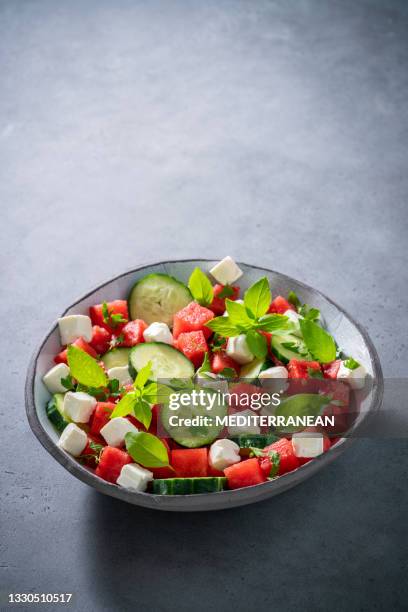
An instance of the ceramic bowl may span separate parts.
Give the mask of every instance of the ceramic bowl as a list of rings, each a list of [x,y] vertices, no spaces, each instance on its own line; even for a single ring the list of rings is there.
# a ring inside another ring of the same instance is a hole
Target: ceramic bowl
[[[241,489],[216,493],[185,496],[163,496],[129,491],[100,479],[57,446],[58,435],[47,418],[45,408],[49,394],[42,381],[43,374],[53,365],[53,357],[60,349],[58,325],[54,322],[33,356],[28,371],[26,382],[26,411],[31,428],[41,443],[56,460],[77,478],[101,492],[132,504],[156,509],[172,511],[202,511],[223,509],[253,503],[277,495],[305,480],[336,459],[352,442],[351,438],[342,439],[327,452],[296,470],[277,479],[258,485]],[[375,349],[365,330],[358,324],[338,305],[318,291],[296,280],[278,272],[256,266],[239,263],[245,273],[238,283],[243,291],[263,275],[268,277],[274,295],[286,295],[289,290],[294,290],[302,301],[320,309],[326,327],[346,353],[351,355],[365,366],[373,381],[372,389],[361,415],[353,427],[358,428],[369,413],[376,411],[382,402],[383,381],[380,363]],[[127,296],[135,281],[145,275],[154,272],[168,273],[185,282],[196,265],[207,271],[217,262],[211,260],[199,259],[160,262],[142,266],[111,279],[85,295],[69,306],[61,316],[69,314],[87,314],[90,305]]]

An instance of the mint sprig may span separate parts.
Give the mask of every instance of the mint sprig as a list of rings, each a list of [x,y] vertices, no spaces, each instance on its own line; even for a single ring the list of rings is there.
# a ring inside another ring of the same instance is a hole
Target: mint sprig
[[[354,359],[350,357],[344,361],[344,366],[351,370],[353,370],[357,369],[360,365],[360,363]]]
[[[107,302],[102,302],[102,314],[104,323],[110,327],[114,328],[123,323],[127,323],[127,319],[123,315],[119,313],[115,314],[115,313],[109,311],[109,308]]]
[[[234,289],[229,285],[225,285],[221,290],[216,297],[221,298],[221,299],[224,298],[230,297],[234,295]]]
[[[200,268],[196,267],[193,271],[189,279],[188,286],[193,297],[199,304],[203,306],[207,306],[211,304],[213,300],[214,295],[213,288],[210,281]]]

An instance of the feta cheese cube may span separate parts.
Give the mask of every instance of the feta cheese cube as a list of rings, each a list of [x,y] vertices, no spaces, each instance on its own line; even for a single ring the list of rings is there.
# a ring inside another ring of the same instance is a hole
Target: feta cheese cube
[[[296,312],[290,309],[288,309],[288,310],[284,312],[284,316],[288,317],[289,321],[294,325],[294,329],[292,333],[296,335],[301,335],[300,326],[299,320],[305,318]]]
[[[153,473],[146,469],[135,463],[131,463],[123,466],[117,480],[117,484],[130,490],[142,492],[146,490],[148,482],[153,481]]]
[[[242,276],[243,272],[238,266],[234,260],[229,256],[227,256],[218,263],[212,268],[210,269],[210,273],[219,283],[224,285],[233,283],[237,280]]]
[[[356,369],[351,369],[345,366],[344,361],[342,361],[339,368],[337,375],[337,380],[341,380],[349,384],[351,388],[355,390],[362,389],[365,384],[365,379],[367,375],[367,371],[363,365],[359,365]]]
[[[61,378],[65,378],[69,375],[70,371],[68,365],[61,363],[51,368],[43,377],[43,381],[45,385],[51,394],[58,393],[64,393],[68,390],[61,384]]]
[[[238,363],[242,365],[249,363],[254,359],[254,356],[250,350],[244,333],[235,337],[232,337],[228,339],[226,350],[226,354],[236,361]]]
[[[96,405],[96,399],[92,396],[84,392],[72,392],[70,391],[65,394],[64,399],[63,409],[66,414],[72,421],[80,423],[88,423]]]
[[[59,440],[58,445],[74,457],[78,457],[83,451],[86,446],[87,442],[87,434],[79,427],[75,423],[70,423],[64,429]]]
[[[58,322],[61,340],[61,345],[69,345],[80,337],[83,337],[88,343],[92,338],[92,323],[90,317],[83,315],[70,315],[58,319]]]
[[[300,432],[292,434],[292,445],[294,453],[297,457],[308,458],[313,458],[322,454],[324,450],[324,441],[323,434],[316,432]]]
[[[267,379],[282,379],[286,380],[288,377],[288,370],[283,366],[274,366],[261,371],[258,377],[260,380]]]
[[[249,409],[241,411],[232,415],[237,422],[228,426],[228,431],[231,436],[237,436],[241,434],[259,434],[261,430],[258,425],[252,423],[252,419],[248,419],[248,417],[256,416],[254,412]],[[241,425],[240,421],[244,421]],[[243,419],[240,417],[244,417]]]
[[[147,342],[160,342],[165,343],[171,345],[173,344],[173,337],[171,331],[166,323],[159,322],[151,323],[143,333],[144,339]]]
[[[130,432],[136,433],[138,430],[129,420],[123,417],[117,417],[110,420],[105,426],[101,428],[100,433],[103,437],[109,446],[119,447],[124,445],[125,441],[125,435]]]
[[[133,382],[132,378],[130,375],[128,366],[119,366],[108,369],[107,373],[110,380],[117,379],[120,387],[124,386]]]
[[[233,464],[240,462],[241,458],[239,454],[240,447],[230,439],[220,439],[213,443],[210,448],[209,455],[209,463],[214,469],[222,471],[227,467]]]

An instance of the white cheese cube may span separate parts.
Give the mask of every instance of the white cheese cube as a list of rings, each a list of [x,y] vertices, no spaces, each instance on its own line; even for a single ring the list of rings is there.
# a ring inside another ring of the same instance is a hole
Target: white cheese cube
[[[265,379],[282,379],[286,380],[288,377],[288,370],[283,366],[275,366],[266,369],[260,372],[258,377],[260,380]]]
[[[231,436],[236,436],[242,434],[259,434],[261,430],[259,426],[254,423],[252,423],[253,419],[252,418],[248,419],[248,417],[253,417],[257,415],[249,409],[241,411],[232,415],[236,420],[236,424],[232,424],[228,426],[228,431]],[[243,423],[239,423],[242,419]]]
[[[96,405],[96,399],[92,396],[84,392],[72,392],[70,391],[65,394],[64,399],[63,409],[66,414],[72,421],[80,423],[88,423]]]
[[[209,463],[214,469],[222,471],[227,467],[233,464],[240,462],[241,458],[239,454],[240,447],[230,439],[220,439],[213,443],[210,448],[209,455]]]
[[[58,319],[58,322],[61,340],[61,345],[69,345],[80,337],[83,337],[88,343],[92,338],[92,323],[90,317],[83,315],[70,315]]]
[[[51,394],[58,393],[64,393],[68,390],[61,384],[61,378],[65,378],[69,375],[70,371],[68,366],[64,363],[60,363],[51,368],[43,377],[43,381],[47,388]]]
[[[123,417],[117,417],[110,420],[105,426],[101,428],[100,432],[106,442],[110,446],[119,447],[124,445],[125,441],[125,435],[130,432],[136,433],[138,430],[129,420]]]
[[[365,384],[365,379],[367,375],[367,371],[363,365],[359,365],[357,368],[353,369],[347,368],[342,360],[337,375],[337,379],[345,382],[349,384],[351,388],[355,390],[362,389]]]
[[[160,342],[165,343],[171,345],[173,344],[173,337],[171,331],[166,323],[159,322],[155,322],[150,324],[143,333],[144,340],[147,342]]]
[[[238,266],[234,260],[229,256],[227,256],[218,263],[212,268],[210,270],[211,275],[217,280],[217,282],[223,285],[232,284],[242,276],[243,272]]]
[[[306,458],[313,458],[322,454],[324,449],[324,441],[323,434],[316,432],[300,432],[292,434],[292,445],[294,453],[297,457]]]
[[[70,423],[64,429],[59,440],[58,445],[71,455],[77,457],[81,454],[85,447],[87,443],[87,434],[79,427],[75,423]]]
[[[236,361],[238,363],[242,365],[249,363],[254,359],[254,356],[250,350],[244,333],[235,337],[232,337],[228,339],[226,350],[226,354]]]
[[[117,484],[130,490],[142,492],[146,490],[148,482],[153,481],[153,473],[137,464],[133,463],[124,465],[117,480]]]
[[[107,373],[109,380],[118,379],[120,387],[124,386],[133,382],[132,378],[130,375],[128,366],[119,366],[108,369]]]
[[[296,335],[301,335],[300,326],[300,325],[299,321],[305,317],[302,316],[298,313],[290,309],[288,309],[288,310],[284,312],[284,316],[288,317],[289,321],[294,325],[294,329],[292,333]]]

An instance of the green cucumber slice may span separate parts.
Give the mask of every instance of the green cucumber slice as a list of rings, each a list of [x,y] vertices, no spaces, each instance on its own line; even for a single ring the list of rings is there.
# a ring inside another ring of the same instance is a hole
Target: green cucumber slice
[[[272,350],[279,360],[285,363],[289,362],[292,359],[304,360],[309,361],[313,360],[307,349],[303,340],[289,333],[282,335],[272,335],[271,344]]]
[[[158,379],[170,379],[174,378],[189,379],[194,375],[194,366],[190,360],[182,353],[168,344],[155,342],[139,344],[132,348],[129,357],[129,370],[132,377],[135,378],[138,371],[150,361],[152,365],[152,373],[150,379],[154,381]]]
[[[170,495],[177,495],[200,494],[210,493],[222,491],[226,486],[227,479],[223,477],[198,477],[194,478],[180,478],[158,479],[153,480],[152,487],[153,494]]]
[[[144,277],[133,286],[128,299],[130,318],[135,319],[139,318],[150,324],[154,322],[161,322],[166,323],[170,328],[173,324],[173,318],[174,314],[189,304],[193,299],[188,287],[176,279],[166,274],[156,273],[158,274],[150,274]]]
[[[240,378],[246,379],[250,381],[257,379],[265,363],[265,360],[256,358],[251,362],[241,367],[240,374]]]
[[[46,414],[49,419],[53,424],[58,432],[62,432],[69,423],[70,419],[65,415],[63,408],[64,398],[64,394],[56,393],[58,394],[54,394],[47,404],[46,409]]]
[[[119,367],[128,365],[131,348],[118,347],[107,352],[101,357],[106,369],[110,369],[114,367]]]
[[[216,439],[223,428],[222,423],[217,422],[217,418],[223,419],[227,414],[227,405],[224,403],[223,394],[209,388],[195,388],[194,391],[202,392],[208,396],[200,406],[197,400],[194,405],[193,396],[191,402],[187,405],[177,405],[175,410],[170,408],[170,404],[163,404],[160,414],[161,423],[164,428],[172,439],[182,446],[190,448],[197,448],[211,443]],[[184,401],[188,399],[187,395],[188,391],[180,391],[183,397]],[[190,424],[186,423],[185,419],[197,419]],[[209,399],[211,395],[215,395],[215,401],[213,398]],[[177,395],[178,392],[174,392],[172,396]],[[211,409],[206,409],[211,405]],[[205,417],[206,422],[203,421]]]

